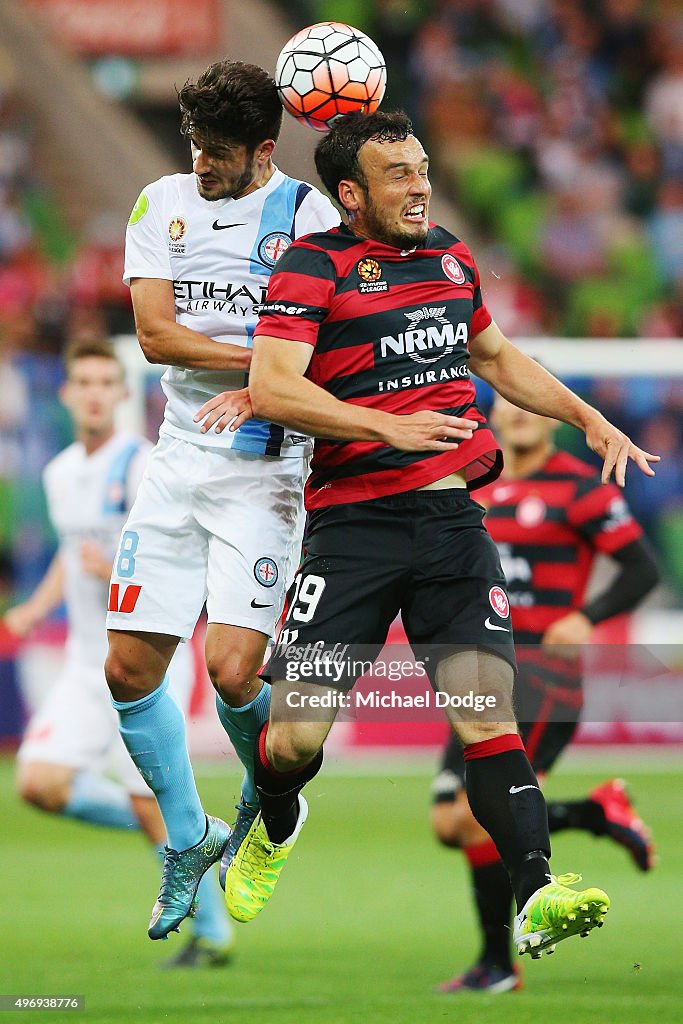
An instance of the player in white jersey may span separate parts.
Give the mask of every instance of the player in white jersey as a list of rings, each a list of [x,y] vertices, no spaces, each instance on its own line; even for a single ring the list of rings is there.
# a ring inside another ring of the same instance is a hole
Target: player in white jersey
[[[124,280],[130,285],[139,342],[148,361],[170,365],[161,382],[168,400],[158,445],[122,536],[113,574],[106,674],[128,750],[156,794],[170,840],[160,890],[147,933],[154,939],[165,938],[191,912],[199,878],[214,861],[232,856],[259,809],[253,780],[254,741],[269,713],[269,687],[257,676],[298,560],[303,519],[301,496],[311,448],[310,439],[251,417],[247,386],[253,332],[272,268],[293,238],[340,223],[331,202],[308,184],[286,177],[271,160],[281,124],[282,109],[273,79],[257,66],[222,60],[179,91],[183,130],[191,146],[193,173],[167,176],[144,189],[132,212],[127,232]],[[164,673],[179,640],[190,636],[205,601],[208,615],[206,661],[217,696],[218,715],[246,769],[235,829],[203,813],[187,752],[183,717],[165,692]],[[198,410],[227,392],[232,394],[231,417],[208,427]]]
[[[5,623],[16,635],[24,637],[64,601],[68,628],[63,668],[31,720],[18,753],[17,787],[22,798],[43,810],[99,825],[130,829],[142,828],[156,849],[163,854],[165,830],[156,800],[129,756],[119,734],[117,717],[103,681],[103,664],[107,650],[105,624],[111,568],[123,523],[131,506],[152,446],[145,438],[114,431],[114,409],[126,395],[122,367],[109,343],[97,340],[69,349],[66,360],[67,378],[60,395],[73,420],[77,440],[48,463],[43,475],[49,515],[58,537],[58,549],[47,572],[29,600],[6,613]],[[232,933],[216,886],[208,876],[200,892],[202,900],[189,945],[169,964],[186,966],[226,963]],[[193,673],[190,653],[181,647],[168,670],[175,697],[183,707],[189,700]]]

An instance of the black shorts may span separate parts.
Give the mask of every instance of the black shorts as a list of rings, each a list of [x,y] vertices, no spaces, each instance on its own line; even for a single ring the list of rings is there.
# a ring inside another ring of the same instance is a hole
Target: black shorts
[[[530,762],[536,773],[545,773],[550,769],[573,738],[579,723],[581,711],[581,691],[580,680],[574,680],[575,687],[569,689],[566,684],[566,673],[554,671],[549,665],[542,669],[542,657],[537,653],[532,665],[520,660],[515,682],[514,699],[516,712],[523,718],[519,722],[519,731]],[[445,747],[440,770],[434,781],[432,789],[433,802],[452,802],[465,783],[465,765],[462,746],[454,734]]]
[[[482,523],[484,511],[463,488],[438,491],[412,491],[388,497],[316,510],[310,516],[304,559],[288,597],[287,613],[269,669],[270,678],[278,678],[286,646],[302,649],[317,642],[331,648],[338,644],[363,647],[362,658],[381,651],[390,625],[399,612],[416,658],[421,659],[429,648],[431,667],[447,654],[463,648],[483,648],[499,655],[515,667],[514,645],[505,582],[496,547]],[[344,688],[353,685],[354,679],[345,679]]]

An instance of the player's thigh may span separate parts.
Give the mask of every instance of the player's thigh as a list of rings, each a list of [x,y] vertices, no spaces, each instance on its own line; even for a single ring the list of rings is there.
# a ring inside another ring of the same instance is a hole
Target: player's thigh
[[[208,535],[207,612],[208,622],[258,631],[266,637],[273,635],[282,611],[286,591],[300,559],[303,516],[303,491],[307,460],[296,458],[277,459],[229,451],[213,453],[213,469],[210,482],[195,498],[195,515]]]
[[[373,661],[384,644],[389,626],[400,608],[402,583],[408,577],[405,543],[400,544],[398,534],[386,529],[384,511],[370,502],[319,509],[311,514],[305,545],[306,554],[287,597],[287,611],[271,662],[271,677],[291,681],[306,680],[302,673],[295,680],[297,658],[310,662],[315,645],[326,653],[316,660],[335,659],[339,663]],[[329,670],[316,672],[307,680],[326,686],[331,684],[340,689],[349,688],[355,680]]]
[[[432,501],[419,518],[415,549],[415,562],[409,590],[402,608],[403,620],[410,643],[433,645],[437,652],[459,647],[477,647],[490,650],[515,666],[514,645],[505,580],[496,546],[482,524],[484,510],[462,489],[440,492],[426,492]]]
[[[206,569],[208,554],[208,541],[205,531],[193,517],[194,490],[202,484],[200,473],[202,464],[195,446],[169,437],[162,437],[152,454],[120,540],[112,572],[107,629],[157,633],[186,639],[191,636],[206,596]]]
[[[445,709],[465,742],[472,742],[472,728],[460,729],[460,723],[469,719],[474,727],[481,722],[509,724],[514,718],[511,701],[515,662],[513,639],[505,581],[496,547],[482,524],[483,511],[463,490],[429,494],[430,503],[420,516],[414,571],[409,592],[402,608],[404,625],[415,654],[426,663],[433,685],[455,699]],[[485,728],[480,739],[492,730]]]
[[[519,728],[530,761],[536,772],[547,772],[554,764],[571,741],[578,727],[583,703],[582,681],[578,663],[567,662],[547,654],[542,648],[523,649],[520,656],[514,696]]]
[[[39,762],[63,766],[75,770],[89,768],[106,751],[111,739],[111,716],[114,712],[101,668],[67,662],[39,710],[29,723],[17,755],[19,763]]]

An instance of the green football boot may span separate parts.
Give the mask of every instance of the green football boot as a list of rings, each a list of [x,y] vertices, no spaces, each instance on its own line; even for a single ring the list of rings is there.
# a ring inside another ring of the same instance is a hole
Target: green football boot
[[[551,878],[551,882],[534,892],[514,920],[513,929],[513,944],[520,955],[530,951],[533,960],[539,958],[544,951],[549,954],[554,952],[556,943],[575,934],[585,936],[595,927],[601,927],[610,905],[609,897],[602,889],[592,888],[579,891],[567,887],[582,880],[580,875],[570,873]]]
[[[305,799],[299,794],[299,814],[295,830],[285,843],[275,844],[269,838],[260,813],[258,815],[228,868],[225,877],[225,889],[226,905],[231,916],[237,921],[246,922],[254,918],[263,908],[272,895],[282,869],[306,820],[308,809]]]
[[[230,837],[230,827],[219,818],[207,816],[207,830],[205,836],[198,844],[184,851],[176,851],[166,846],[160,892],[152,912],[147,933],[151,939],[166,939],[170,931],[178,931],[180,923],[188,916],[193,916],[196,909],[196,892],[202,877],[212,864],[219,860]]]

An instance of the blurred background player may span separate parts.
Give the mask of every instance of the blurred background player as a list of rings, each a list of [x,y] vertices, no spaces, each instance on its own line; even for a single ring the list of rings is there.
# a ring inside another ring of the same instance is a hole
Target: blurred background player
[[[59,539],[59,547],[44,578],[28,600],[5,613],[5,624],[16,635],[23,638],[65,601],[68,626],[65,663],[61,673],[30,722],[18,754],[17,786],[23,800],[49,813],[60,814],[92,824],[125,829],[141,829],[162,856],[166,835],[156,800],[130,758],[119,735],[117,717],[104,684],[103,664],[106,653],[105,624],[109,578],[121,527],[134,498],[152,445],[144,438],[117,431],[114,424],[115,409],[127,394],[121,365],[110,343],[102,339],[72,347],[66,354],[67,379],[59,394],[71,417],[76,440],[49,463],[43,474],[49,514]],[[206,876],[190,942],[167,966],[219,965],[228,962],[232,932],[215,879]],[[192,680],[192,663],[188,653],[181,648],[169,671],[173,693],[183,707],[188,704]]]
[[[508,586],[519,672],[515,684],[515,706],[528,757],[538,776],[548,771],[571,740],[578,724],[582,703],[581,665],[577,648],[589,639],[595,625],[617,614],[632,610],[657,582],[658,570],[641,530],[615,486],[602,486],[599,474],[582,461],[553,447],[558,422],[520,409],[498,396],[490,417],[504,452],[505,466],[501,479],[480,491],[476,498],[488,508],[486,524],[498,547]],[[520,988],[520,977],[510,958],[511,885],[493,842],[472,815],[464,788],[465,764],[461,746],[453,736],[446,747],[441,772],[435,781],[432,821],[436,835],[444,845],[462,848],[470,866],[471,881],[483,942],[481,955],[473,967],[439,987],[439,992],[480,991],[497,993]],[[573,828],[608,837],[627,849],[639,870],[650,870],[654,855],[647,830],[635,814],[622,783],[614,779],[597,787],[583,800],[547,803],[550,832]],[[595,558],[600,553],[611,556],[619,569],[611,585],[587,602],[584,594]]]
[[[218,716],[247,770],[232,841],[236,846],[258,811],[258,799],[252,779],[254,741],[269,712],[269,687],[257,676],[299,556],[302,525],[302,493],[312,442],[301,434],[252,418],[246,388],[258,304],[264,299],[272,267],[295,237],[339,223],[339,214],[317,189],[283,174],[271,161],[283,115],[274,81],[258,66],[221,60],[179,91],[182,129],[192,148],[192,172],[163,177],[143,190],[131,214],[126,237],[125,280],[130,286],[139,342],[148,362],[170,364],[162,382],[167,400],[160,438],[122,536],[111,584],[122,594],[133,585],[138,591],[134,606],[110,605],[106,673],[127,748],[157,797],[170,839],[160,891],[147,931],[151,939],[163,939],[190,913],[201,874],[222,855],[231,833],[224,821],[206,816],[198,795],[187,750],[184,717],[166,690],[164,675],[179,640],[191,636],[205,601],[207,607],[206,662],[217,696]],[[210,430],[196,421],[199,407],[228,392],[233,403],[229,430]]]

